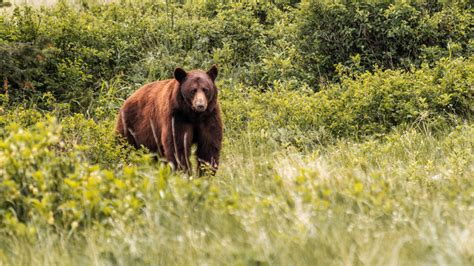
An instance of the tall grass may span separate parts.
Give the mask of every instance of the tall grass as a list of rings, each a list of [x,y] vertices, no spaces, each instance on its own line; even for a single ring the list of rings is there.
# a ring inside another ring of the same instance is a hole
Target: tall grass
[[[380,265],[411,265],[415,264],[468,265],[474,263],[474,215],[473,204],[474,182],[473,127],[465,124],[437,137],[418,131],[395,132],[382,139],[372,139],[359,143],[341,141],[329,146],[321,146],[310,152],[278,149],[269,144],[254,144],[251,134],[243,134],[241,139],[227,142],[220,170],[215,178],[192,180],[178,174],[167,179],[166,200],[161,199],[162,195],[146,196],[143,218],[135,223],[113,222],[107,227],[90,227],[74,235],[52,233],[47,230],[38,231],[35,238],[8,237],[0,240],[0,261],[12,265],[68,265],[201,264],[219,265],[224,264],[331,265],[347,264]]]
[[[318,1],[278,1],[274,3],[201,1],[141,1],[71,0],[43,9],[11,8],[0,10],[0,63],[3,85],[0,91],[0,265],[195,265],[317,265],[474,265],[474,139],[473,110],[474,58],[472,54],[471,13],[467,2],[400,1],[389,4]],[[166,164],[154,161],[148,151],[131,147],[113,135],[115,116],[126,97],[150,80],[171,78],[174,67],[207,68],[213,63],[219,65],[218,87],[225,128],[221,165],[215,177],[200,178],[171,170]],[[341,21],[339,30],[325,27]]]

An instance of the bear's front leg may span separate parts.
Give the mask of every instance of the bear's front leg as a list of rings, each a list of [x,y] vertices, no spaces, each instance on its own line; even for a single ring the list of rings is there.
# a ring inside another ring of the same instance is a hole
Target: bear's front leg
[[[172,119],[168,127],[164,128],[162,135],[162,140],[164,152],[164,156],[166,157],[167,161],[173,165],[175,169],[184,171],[190,175],[191,164],[189,158],[191,152],[191,148],[193,137],[193,128],[191,124],[181,123]]]
[[[205,174],[208,169],[210,170],[213,176],[218,169],[219,163],[220,152],[222,144],[223,130],[222,124],[219,117],[217,116],[199,125],[199,129],[196,133],[197,145],[197,149],[196,153],[198,162],[198,175],[201,176]]]

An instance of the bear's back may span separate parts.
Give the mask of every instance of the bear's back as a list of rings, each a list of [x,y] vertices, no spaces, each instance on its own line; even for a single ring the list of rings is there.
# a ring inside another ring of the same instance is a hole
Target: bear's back
[[[141,101],[154,99],[156,97],[161,97],[159,96],[165,94],[169,94],[172,92],[173,88],[172,83],[173,80],[169,79],[170,80],[165,80],[157,81],[150,83],[147,84],[143,86],[134,92],[127,100],[127,101],[132,100],[132,101],[141,100]]]
[[[161,130],[162,119],[168,116],[172,106],[174,104],[171,99],[176,85],[176,81],[171,79],[149,83],[136,90],[124,103],[120,111],[116,127],[116,131],[125,136],[129,136],[129,131],[134,132],[135,136],[134,138],[129,138],[129,142],[139,142],[136,144],[144,144],[148,141],[141,142],[149,138],[143,136],[151,136],[150,120],[154,122],[157,131]]]

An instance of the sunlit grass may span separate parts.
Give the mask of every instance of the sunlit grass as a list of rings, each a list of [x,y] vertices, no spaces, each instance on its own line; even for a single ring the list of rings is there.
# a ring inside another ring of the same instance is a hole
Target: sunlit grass
[[[423,4],[416,2],[373,3],[309,1],[290,6],[289,1],[222,3],[218,1],[50,0],[11,0],[12,7],[0,8],[0,66],[2,76],[0,92],[0,265],[363,265],[474,265],[474,170],[472,108],[472,85],[474,81],[474,56],[470,53],[472,16],[467,2]],[[199,178],[174,171],[143,149],[138,150],[117,139],[114,130],[115,116],[126,98],[139,87],[154,80],[171,78],[175,67],[208,69],[213,64],[219,65],[219,100],[225,127],[225,141],[217,176]],[[14,8],[22,2],[47,8]],[[337,20],[340,27],[326,27]]]
[[[56,234],[46,231],[39,231],[34,239],[1,238],[1,260],[9,264],[62,264],[217,264],[252,264],[265,263],[282,265],[347,264],[382,265],[430,264],[469,265],[474,259],[473,161],[473,127],[466,124],[438,137],[414,131],[393,133],[380,140],[372,139],[358,143],[343,141],[308,152],[278,149],[270,144],[253,143],[251,134],[244,134],[241,139],[226,142],[222,165],[216,177],[190,180],[182,175],[173,176],[168,179],[167,200],[161,200],[156,194],[148,197],[140,219],[135,223],[125,223],[117,219],[105,227],[92,226],[74,235]]]

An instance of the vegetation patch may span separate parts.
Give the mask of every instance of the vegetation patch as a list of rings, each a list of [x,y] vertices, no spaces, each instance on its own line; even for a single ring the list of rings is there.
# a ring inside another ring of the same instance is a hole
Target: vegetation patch
[[[467,1],[438,2],[428,1],[377,2],[279,1],[268,3],[205,1],[176,3],[148,1],[114,1],[108,4],[85,0],[76,5],[63,2],[44,8],[19,7],[0,13],[0,229],[0,264],[71,264],[275,264],[279,265],[348,264],[439,264],[474,265],[474,142],[473,109],[474,73],[472,4]],[[118,111],[125,98],[142,85],[153,80],[171,78],[175,67],[208,69],[213,63],[219,66],[218,90],[225,128],[220,167],[215,177],[190,175],[172,170],[164,160],[155,160],[149,150],[133,148],[113,133]]]

